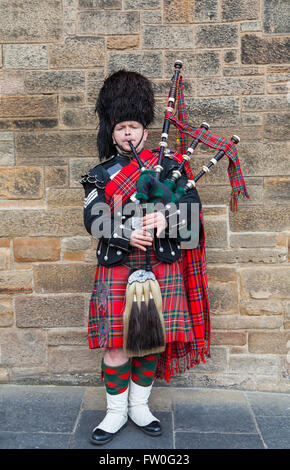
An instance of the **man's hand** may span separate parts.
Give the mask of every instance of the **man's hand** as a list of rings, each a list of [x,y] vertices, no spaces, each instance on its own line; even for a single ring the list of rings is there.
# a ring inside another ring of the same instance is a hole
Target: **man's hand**
[[[157,238],[167,226],[168,224],[166,219],[163,213],[161,212],[156,212],[149,214],[145,215],[142,219],[143,229],[146,230],[157,228],[157,234],[156,232]]]
[[[142,249],[140,250],[146,251],[146,246],[151,246],[153,242],[153,238],[151,234],[145,230],[143,229],[134,229],[132,233],[130,239],[130,245],[137,248]]]

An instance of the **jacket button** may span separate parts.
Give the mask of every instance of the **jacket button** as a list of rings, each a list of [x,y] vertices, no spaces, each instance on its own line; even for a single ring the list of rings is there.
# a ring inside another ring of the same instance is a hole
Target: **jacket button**
[[[174,256],[175,254],[175,252],[173,251],[171,251],[171,255]]]
[[[108,256],[106,254],[104,257],[105,262],[106,261],[108,260]]]
[[[161,252],[165,251],[164,250],[163,247],[160,247],[159,250]]]
[[[122,253],[119,249],[117,252],[117,255],[121,255]]]

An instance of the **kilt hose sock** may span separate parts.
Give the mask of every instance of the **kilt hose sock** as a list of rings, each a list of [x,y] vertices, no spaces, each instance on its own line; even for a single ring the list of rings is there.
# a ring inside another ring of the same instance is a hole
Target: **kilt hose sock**
[[[128,387],[129,383],[131,365],[129,360],[124,364],[115,367],[106,365],[103,360],[101,365],[102,373],[102,377],[103,377],[107,393],[114,395],[125,392]]]
[[[106,389],[107,407],[107,412],[105,417],[101,423],[94,429],[93,434],[96,429],[100,429],[108,433],[115,433],[121,429],[126,424],[128,417],[128,400],[130,372],[131,365],[129,359],[126,363],[119,366],[109,366],[105,364],[103,359],[101,367],[102,373]]]
[[[142,357],[132,357],[131,376],[132,380],[139,385],[146,387],[151,385],[153,381],[156,368],[159,357],[159,354],[153,354]]]
[[[128,408],[128,413],[133,422],[138,426],[143,427],[159,420],[153,415],[149,409],[148,402],[153,384],[156,367],[159,358],[159,354],[153,354],[142,357],[132,357],[131,373],[129,399]]]

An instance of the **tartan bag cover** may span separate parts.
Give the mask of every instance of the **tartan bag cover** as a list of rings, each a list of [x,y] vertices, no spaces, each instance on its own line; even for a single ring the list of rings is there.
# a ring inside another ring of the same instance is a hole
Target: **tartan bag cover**
[[[163,312],[164,316],[169,315],[171,321],[167,322],[166,341],[166,350],[160,354],[155,376],[168,382],[175,373],[181,373],[201,361],[205,362],[205,356],[210,357],[209,349],[210,339],[210,312],[209,308],[205,245],[202,210],[200,216],[202,228],[202,235],[199,246],[194,249],[183,249],[181,257],[174,264],[163,263],[158,260],[152,251],[152,269],[158,280],[162,293],[165,298],[163,305],[174,310],[170,317],[168,310]],[[128,276],[128,268],[124,265],[108,268],[101,266],[96,267],[95,285],[90,304],[89,327],[89,348],[100,347],[108,347],[106,341],[110,324],[105,314],[109,288],[114,289],[114,309],[122,312],[125,305],[124,295]],[[140,174],[140,168],[135,158],[129,164],[122,168],[116,176],[106,185],[105,192],[106,200],[110,207],[112,212],[118,209],[136,190],[136,182]],[[122,317],[114,314],[114,318],[110,333],[114,340],[111,347],[123,347],[122,328]],[[146,169],[153,169],[158,160],[159,152],[144,149],[139,155]],[[143,251],[132,248],[131,263],[139,257],[139,264],[145,258]],[[189,179],[193,178],[190,166],[186,161],[184,168]],[[180,163],[184,157],[176,151],[173,157]],[[95,318],[98,317],[98,325]],[[96,297],[98,306],[96,308]]]

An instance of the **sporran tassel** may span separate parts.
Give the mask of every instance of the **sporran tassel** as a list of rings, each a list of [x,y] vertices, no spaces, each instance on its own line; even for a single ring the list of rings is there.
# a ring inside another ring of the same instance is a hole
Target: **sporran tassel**
[[[143,270],[137,270],[129,277],[126,292],[126,303],[123,315],[124,331],[124,344],[123,348],[128,357],[141,357],[153,353],[161,352],[165,350],[166,342],[165,327],[162,312],[162,299],[159,285],[153,273]]]

